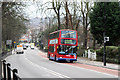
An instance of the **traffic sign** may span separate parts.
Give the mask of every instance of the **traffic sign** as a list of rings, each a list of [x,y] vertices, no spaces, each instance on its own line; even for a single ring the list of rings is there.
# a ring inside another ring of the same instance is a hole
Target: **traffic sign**
[[[12,40],[6,40],[6,45],[11,45],[12,44]]]
[[[104,37],[104,41],[106,44],[106,41],[109,41],[109,37]]]

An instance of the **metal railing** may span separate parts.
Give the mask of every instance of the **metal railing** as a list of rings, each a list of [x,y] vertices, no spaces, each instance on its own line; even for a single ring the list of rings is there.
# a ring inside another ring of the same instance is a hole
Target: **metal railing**
[[[10,63],[6,63],[6,60],[2,60],[2,73],[3,79],[1,80],[23,80],[18,76],[17,72],[18,74],[18,70],[16,69],[11,69],[11,67]],[[12,73],[12,74],[11,75],[11,73]]]

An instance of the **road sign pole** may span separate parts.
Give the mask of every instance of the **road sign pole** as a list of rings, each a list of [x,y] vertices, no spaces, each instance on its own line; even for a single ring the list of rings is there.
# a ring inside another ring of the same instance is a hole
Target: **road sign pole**
[[[14,44],[14,52],[15,50],[15,42]]]
[[[15,47],[16,43],[14,40],[14,50],[15,52]]]

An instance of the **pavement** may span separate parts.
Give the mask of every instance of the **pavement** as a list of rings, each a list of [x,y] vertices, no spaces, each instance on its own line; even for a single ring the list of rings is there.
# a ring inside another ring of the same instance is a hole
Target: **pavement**
[[[119,65],[120,67],[120,65],[111,63],[106,63],[106,66],[104,66],[103,62],[97,61],[91,61],[90,59],[82,57],[78,57],[78,59],[77,63],[80,63],[94,66],[106,68],[116,70],[120,70]]]

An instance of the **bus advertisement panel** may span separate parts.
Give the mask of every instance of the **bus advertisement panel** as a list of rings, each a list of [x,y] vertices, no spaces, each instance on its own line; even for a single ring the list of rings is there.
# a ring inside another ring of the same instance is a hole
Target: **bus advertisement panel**
[[[52,60],[58,61],[63,60],[73,62],[73,61],[77,61],[77,51],[76,53],[78,44],[78,38],[77,31],[73,30],[69,30],[65,29],[67,30],[61,30],[51,33],[50,32],[48,43],[48,58],[50,59],[54,59]]]

